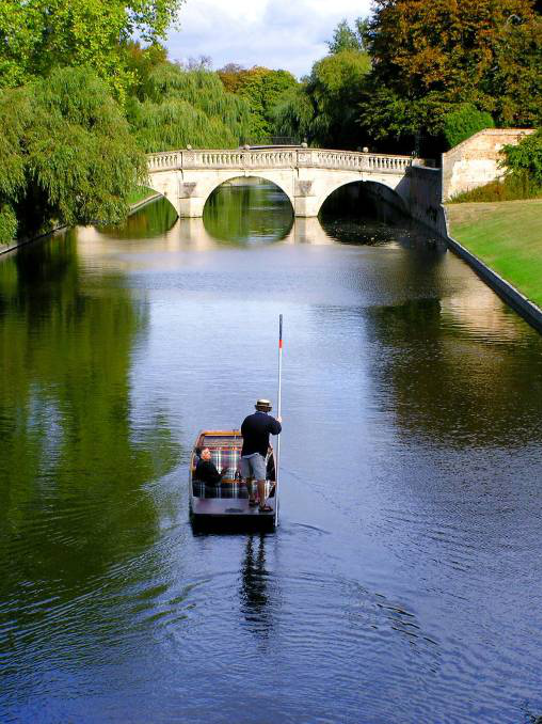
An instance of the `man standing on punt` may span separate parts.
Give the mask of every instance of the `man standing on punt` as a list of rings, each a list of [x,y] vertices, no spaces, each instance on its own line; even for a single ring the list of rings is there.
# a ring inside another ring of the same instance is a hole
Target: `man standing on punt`
[[[272,408],[270,401],[265,399],[259,399],[255,406],[256,412],[246,417],[241,426],[241,432],[243,439],[243,444],[241,454],[241,476],[246,482],[249,493],[249,505],[254,506],[258,503],[254,497],[253,480],[256,479],[257,483],[260,512],[272,512],[272,507],[268,505],[265,493],[266,479],[266,459],[269,448],[269,434],[278,435],[282,429],[280,417],[276,419],[268,414]]]

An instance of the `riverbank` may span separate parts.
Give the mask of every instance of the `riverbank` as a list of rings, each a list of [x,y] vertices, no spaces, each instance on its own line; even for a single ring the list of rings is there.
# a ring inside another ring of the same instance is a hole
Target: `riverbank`
[[[446,207],[451,236],[538,307],[542,307],[542,199],[492,203],[477,203],[451,204]]]
[[[144,207],[160,198],[161,194],[145,187],[140,187],[133,192],[129,197],[130,205],[130,210],[128,216],[130,216]],[[11,252],[24,245],[54,234],[65,231],[68,227],[64,225],[60,225],[43,234],[36,237],[24,239],[20,239],[8,245],[0,244],[0,256]]]

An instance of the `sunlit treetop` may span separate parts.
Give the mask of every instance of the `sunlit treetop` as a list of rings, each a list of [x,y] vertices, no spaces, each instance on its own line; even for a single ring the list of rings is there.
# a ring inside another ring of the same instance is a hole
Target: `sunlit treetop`
[[[53,67],[89,65],[105,80],[120,98],[131,81],[125,62],[125,45],[135,34],[145,43],[153,44],[164,38],[168,27],[175,22],[182,0],[53,0],[35,0],[23,2],[19,0],[0,0],[0,88],[22,85],[33,77],[48,75]]]

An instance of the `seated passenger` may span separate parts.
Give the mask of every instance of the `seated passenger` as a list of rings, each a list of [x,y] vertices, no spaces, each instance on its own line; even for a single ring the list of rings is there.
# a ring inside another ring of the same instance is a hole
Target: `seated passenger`
[[[195,472],[195,478],[209,485],[215,486],[219,485],[228,468],[226,467],[219,473],[215,465],[211,459],[211,453],[208,447],[204,447],[201,451],[199,462],[197,464]]]

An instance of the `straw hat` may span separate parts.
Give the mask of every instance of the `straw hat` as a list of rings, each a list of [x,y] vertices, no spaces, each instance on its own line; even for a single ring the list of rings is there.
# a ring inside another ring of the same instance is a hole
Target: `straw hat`
[[[258,410],[268,412],[272,410],[272,406],[271,402],[267,399],[262,398],[257,400],[255,407]]]

